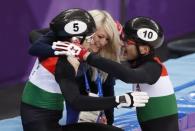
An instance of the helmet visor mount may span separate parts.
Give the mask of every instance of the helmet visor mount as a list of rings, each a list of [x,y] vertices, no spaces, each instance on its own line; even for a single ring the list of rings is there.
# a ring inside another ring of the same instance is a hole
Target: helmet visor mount
[[[93,42],[93,38],[95,34],[96,33],[94,33],[90,35],[85,37],[85,39],[84,36],[75,36],[80,40],[84,39],[85,43],[86,42],[91,44]]]
[[[95,34],[94,32],[92,35],[88,36],[75,36],[71,38],[72,40],[70,41],[76,41],[74,40],[78,41],[75,43],[83,44],[83,42],[85,42],[91,44],[93,42],[93,38]]]
[[[127,45],[135,45],[136,43],[134,40],[130,39],[124,42],[126,46]]]

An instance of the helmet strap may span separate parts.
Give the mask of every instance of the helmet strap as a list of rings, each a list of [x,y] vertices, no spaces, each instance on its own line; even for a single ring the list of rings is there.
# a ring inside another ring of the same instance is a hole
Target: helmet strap
[[[139,49],[140,44],[139,46],[139,44],[135,44],[137,52],[137,56],[134,60],[130,60],[128,61],[133,69],[134,68],[135,68],[139,66],[146,61],[151,60],[153,60],[151,59],[155,56],[154,55],[153,53],[150,53],[146,55],[142,55]]]
[[[143,56],[140,51],[139,47],[140,45],[136,43],[135,45],[137,53],[137,58],[135,59],[139,59]]]

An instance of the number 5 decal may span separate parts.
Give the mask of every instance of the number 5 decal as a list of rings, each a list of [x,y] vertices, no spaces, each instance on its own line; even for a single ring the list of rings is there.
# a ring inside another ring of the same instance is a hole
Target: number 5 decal
[[[80,34],[86,31],[87,27],[86,23],[85,23],[82,21],[74,20],[76,21],[72,21],[66,24],[64,28],[65,31],[70,34]]]
[[[74,23],[73,25],[73,29],[75,32],[79,31],[79,28],[78,23]]]

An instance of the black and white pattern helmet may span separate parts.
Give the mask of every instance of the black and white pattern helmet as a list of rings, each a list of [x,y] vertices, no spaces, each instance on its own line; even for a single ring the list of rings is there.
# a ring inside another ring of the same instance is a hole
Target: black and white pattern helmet
[[[92,35],[96,30],[96,27],[95,22],[93,18],[86,10],[76,8],[74,9],[70,9],[63,11],[53,19],[50,23],[50,29],[54,32],[57,37],[62,38],[70,38],[76,36],[84,37]]]
[[[155,48],[157,48],[161,46],[163,44],[164,40],[164,34],[162,28],[157,22],[150,18],[146,17],[136,17],[126,22],[124,26],[124,30],[125,40],[133,40],[138,43],[145,44],[147,44]]]

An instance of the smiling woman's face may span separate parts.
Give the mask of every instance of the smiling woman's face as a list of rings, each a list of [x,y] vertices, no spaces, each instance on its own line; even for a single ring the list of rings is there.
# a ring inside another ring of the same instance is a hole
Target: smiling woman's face
[[[99,28],[95,33],[95,34],[93,38],[93,43],[90,44],[90,48],[92,51],[97,53],[98,52],[107,44],[108,44],[109,40],[108,34],[107,33],[103,27]]]

